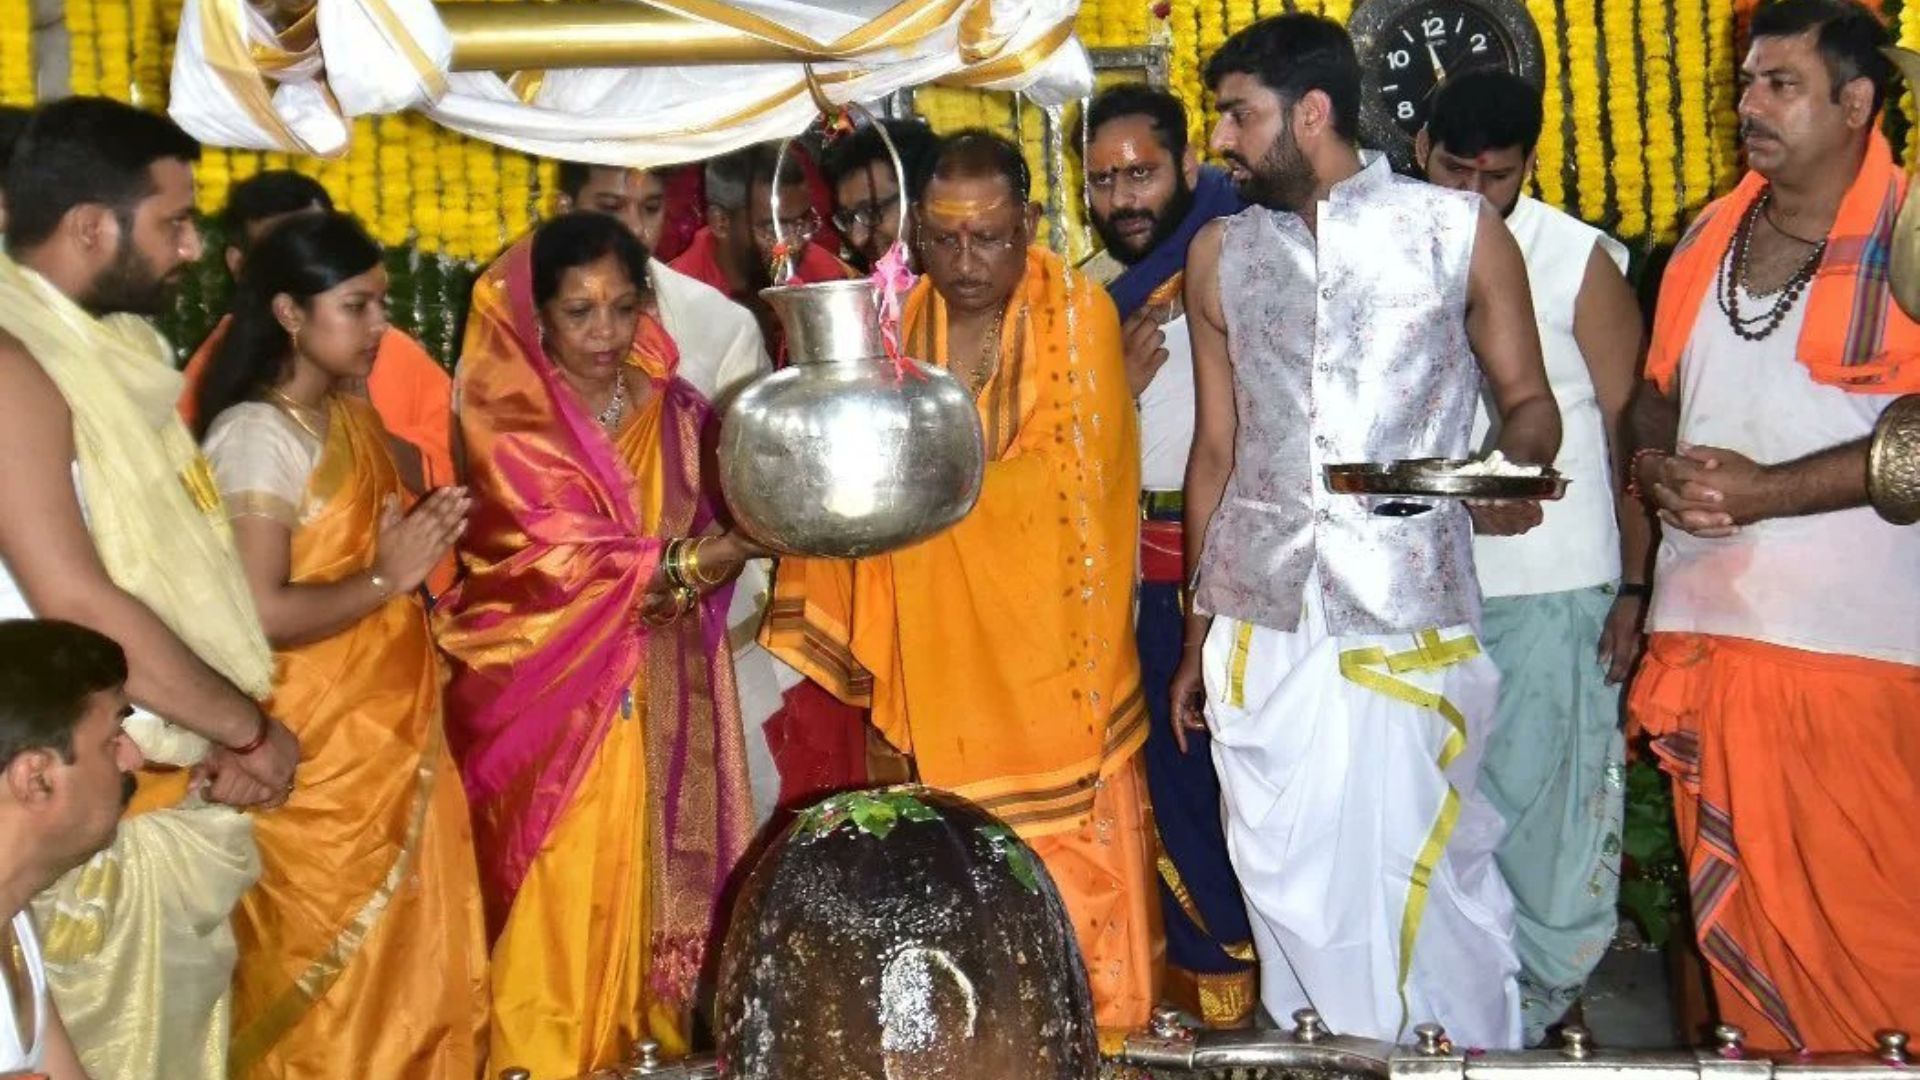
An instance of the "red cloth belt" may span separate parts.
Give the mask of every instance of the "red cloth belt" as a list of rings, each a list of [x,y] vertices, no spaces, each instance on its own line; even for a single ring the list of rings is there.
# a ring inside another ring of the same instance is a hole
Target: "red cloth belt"
[[[1146,520],[1141,523],[1140,559],[1141,579],[1144,583],[1181,585],[1185,582],[1183,547],[1183,524],[1179,521],[1164,521]]]

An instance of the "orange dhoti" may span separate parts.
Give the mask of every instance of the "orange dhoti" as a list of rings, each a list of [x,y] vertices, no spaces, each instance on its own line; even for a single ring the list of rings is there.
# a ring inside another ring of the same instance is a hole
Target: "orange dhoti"
[[[1064,899],[1086,961],[1099,1025],[1108,1030],[1142,1026],[1158,996],[1160,935],[1140,753],[1147,723],[1132,628],[1132,589],[1138,540],[1138,432],[1122,364],[1117,317],[1105,293],[1036,249],[1004,317],[1002,357],[978,397],[989,457],[980,501],[963,521],[941,534],[886,555],[850,562],[786,558],[780,562],[763,640],[770,649],[848,702],[871,705],[874,724],[893,746],[912,755],[920,781],[967,797],[1003,819],[1036,849]],[[906,302],[908,353],[945,364],[945,305],[925,279]]]
[[[1920,853],[1909,836],[1920,807],[1920,667],[1792,649],[1743,639],[1680,633],[1654,633],[1629,703],[1633,719],[1653,737],[1653,749],[1674,781],[1677,825],[1688,865],[1696,934],[1711,975],[1719,1019],[1745,1029],[1750,1045],[1766,1049],[1860,1051],[1873,1047],[1875,1030],[1911,1024],[1920,1007]]]

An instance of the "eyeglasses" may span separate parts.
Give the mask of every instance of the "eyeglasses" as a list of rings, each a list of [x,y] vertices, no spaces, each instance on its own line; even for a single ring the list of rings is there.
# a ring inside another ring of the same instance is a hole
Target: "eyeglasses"
[[[895,201],[890,199],[885,201],[873,200],[838,209],[833,216],[834,225],[842,232],[852,231],[856,227],[871,229],[877,227],[885,215],[887,209],[895,205]]]
[[[922,250],[929,255],[947,261],[957,261],[970,252],[988,260],[1000,257],[1024,244],[1023,230],[1017,230],[1004,236],[988,233],[932,232],[923,227],[919,231],[919,239]]]
[[[797,245],[807,243],[819,232],[822,222],[817,212],[810,209],[798,218],[780,218],[780,230],[789,244]],[[771,247],[778,241],[772,221],[764,221],[755,224],[752,231],[756,239],[766,246]]]

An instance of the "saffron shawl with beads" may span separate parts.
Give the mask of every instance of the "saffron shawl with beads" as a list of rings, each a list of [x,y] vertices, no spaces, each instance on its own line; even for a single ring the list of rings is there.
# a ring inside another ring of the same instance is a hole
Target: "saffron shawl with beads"
[[[639,716],[646,743],[652,985],[656,993],[689,1001],[711,932],[718,897],[752,830],[744,745],[727,639],[728,587],[707,594],[691,613],[665,627],[650,627],[637,615],[667,539],[706,531],[714,512],[700,490],[701,438],[711,414],[703,398],[675,374],[678,351],[658,323],[646,317],[628,360],[651,375],[660,415],[661,476],[635,476],[542,348],[531,288],[531,240],[522,240],[496,262],[476,285],[455,389],[475,508],[459,548],[464,577],[444,598],[437,618],[439,642],[455,663],[447,698],[447,728],[470,800],[490,930],[497,935],[534,858],[573,797],[617,715]],[[657,523],[642,520],[639,493],[645,485],[660,499]]]
[[[1920,392],[1920,324],[1906,315],[1893,300],[1889,278],[1894,224],[1910,181],[1894,162],[1886,138],[1876,131],[1826,239],[1827,247],[1812,280],[1797,355],[1815,381],[1857,393],[1896,394]],[[1750,171],[1733,191],[1706,207],[1676,247],[1662,279],[1644,376],[1668,393],[1704,304],[1712,304],[1717,275],[1746,213],[1764,191],[1767,181]]]

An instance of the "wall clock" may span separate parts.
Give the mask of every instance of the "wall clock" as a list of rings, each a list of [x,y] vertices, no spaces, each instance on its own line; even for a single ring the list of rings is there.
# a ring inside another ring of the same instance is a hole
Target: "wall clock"
[[[1543,49],[1539,33],[1522,0],[1363,0],[1348,22],[1362,70],[1361,144],[1387,152],[1398,169],[1413,169],[1413,139],[1425,121],[1434,95],[1445,78],[1471,70],[1493,68],[1509,71],[1541,86],[1543,75]]]

